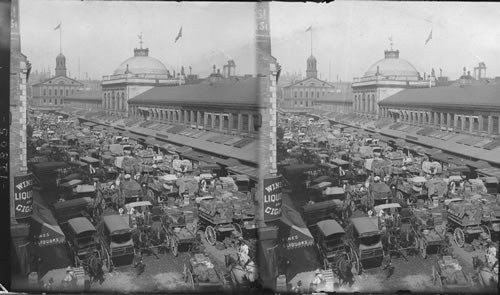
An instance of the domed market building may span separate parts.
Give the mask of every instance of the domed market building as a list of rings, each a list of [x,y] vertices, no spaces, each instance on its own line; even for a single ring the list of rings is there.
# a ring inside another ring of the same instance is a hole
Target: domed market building
[[[385,54],[384,58],[374,63],[365,73],[363,77],[358,78],[354,78],[352,85],[353,93],[353,109],[356,114],[375,119],[379,117],[380,108],[378,107],[379,102],[392,95],[409,88],[418,88],[431,87],[435,85],[434,77],[422,77],[415,67],[408,61],[399,58],[399,50],[393,50],[391,44],[391,49],[384,52]]]
[[[134,48],[134,55],[121,63],[116,69],[112,75],[103,77],[102,86],[103,93],[102,106],[105,111],[110,114],[122,117],[126,117],[128,113],[128,101],[132,98],[154,87],[161,86],[175,86],[185,84],[185,76],[180,74],[175,77],[163,63],[154,57],[149,56],[149,48],[142,48],[142,41],[140,48]]]

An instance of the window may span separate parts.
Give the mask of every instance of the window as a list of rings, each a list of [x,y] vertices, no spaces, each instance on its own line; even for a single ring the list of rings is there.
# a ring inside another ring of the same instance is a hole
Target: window
[[[308,92],[306,90],[305,95],[305,97],[308,98]]]
[[[319,98],[319,94],[321,93],[317,92],[317,98]]]
[[[69,94],[69,90],[67,88],[66,90],[66,96],[70,95]]]
[[[44,87],[43,92],[43,96],[46,96],[46,89]]]
[[[294,92],[294,98],[297,98],[297,92]]]
[[[52,96],[52,90],[53,89],[49,88],[49,96]]]
[[[302,91],[300,91],[300,98],[302,98]]]
[[[59,91],[61,97],[62,95],[63,97],[63,89],[60,89],[60,93]]]
[[[305,104],[307,108],[308,106],[308,101],[304,102],[307,104]]]
[[[43,99],[43,103],[45,104],[46,103],[46,99]]]

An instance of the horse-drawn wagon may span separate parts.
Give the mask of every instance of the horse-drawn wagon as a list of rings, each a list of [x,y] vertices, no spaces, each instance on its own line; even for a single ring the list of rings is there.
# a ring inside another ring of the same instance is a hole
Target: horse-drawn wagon
[[[437,261],[432,267],[432,278],[434,285],[437,285],[440,289],[448,291],[452,290],[455,291],[470,292],[472,291],[473,283],[472,279],[470,275],[466,274],[462,267],[459,263],[457,259],[455,259],[450,256],[443,256],[443,258]]]
[[[188,211],[184,211],[177,209],[171,209],[167,208],[163,210],[166,214],[163,219],[163,225],[166,232],[166,245],[170,248],[171,252],[174,256],[178,256],[179,248],[189,249],[187,251],[193,251],[199,246],[200,242],[197,237],[196,233],[197,231],[196,229],[190,230],[188,224],[192,222],[192,212]]]
[[[363,264],[370,263],[371,266],[377,267],[381,265],[383,257],[383,248],[381,240],[381,232],[370,217],[361,216],[352,218],[346,228],[346,236],[349,247],[349,262],[350,260],[355,274],[360,274],[363,268]]]
[[[127,220],[128,216],[123,216],[115,214],[113,215],[108,215],[102,216],[101,221],[98,225],[97,228],[100,241],[103,246],[103,250],[105,265],[109,271],[111,267],[117,264],[124,265],[128,265],[132,263],[135,254],[134,243],[132,239],[132,233],[129,224]]]
[[[452,202],[448,202],[447,217],[447,230],[452,230],[455,243],[460,247],[464,247],[465,243],[482,234],[488,234],[482,224],[482,220],[483,214],[481,204],[479,203],[457,198],[458,199],[452,199]]]
[[[201,253],[198,253],[193,255],[189,260],[187,265],[184,265],[184,270],[183,274],[185,282],[189,284],[193,289],[199,292],[221,292],[224,288],[223,278],[220,277],[222,276],[218,273],[209,257]]]
[[[314,237],[316,247],[317,247],[324,269],[330,269],[335,270],[339,268],[342,260],[348,257],[347,245],[345,239],[345,231],[336,220],[329,219],[318,222],[315,227],[311,227],[311,231]]]
[[[424,259],[427,258],[429,252],[438,253],[443,253],[443,251],[449,247],[445,237],[446,233],[446,229],[442,223],[442,219],[435,216],[430,212],[426,210],[414,210],[415,214],[414,213],[415,219],[412,228],[412,232],[414,233],[418,247],[419,252]]]
[[[205,237],[208,243],[212,245],[215,245],[218,238],[222,235],[226,235],[238,229],[233,222],[234,211],[230,202],[225,202],[219,198],[206,198],[200,201],[198,211],[198,228],[205,231]]]

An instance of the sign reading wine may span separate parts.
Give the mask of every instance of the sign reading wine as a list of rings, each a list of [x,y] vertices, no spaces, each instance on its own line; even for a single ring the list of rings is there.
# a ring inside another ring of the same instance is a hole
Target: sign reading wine
[[[29,217],[31,215],[33,208],[33,201],[32,197],[33,185],[32,174],[27,174],[25,175],[20,175],[14,176],[14,196],[15,214],[15,218],[17,219]]]
[[[264,221],[270,221],[278,219],[281,217],[282,209],[282,189],[283,183],[280,175],[276,177],[270,177],[264,178],[264,194],[263,192],[264,200],[263,204],[264,212]]]

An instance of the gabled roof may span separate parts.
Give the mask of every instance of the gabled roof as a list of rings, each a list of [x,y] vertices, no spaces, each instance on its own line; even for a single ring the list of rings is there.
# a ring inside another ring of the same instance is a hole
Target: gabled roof
[[[457,85],[453,85],[444,87],[425,88],[407,89],[397,93],[381,101],[378,105],[385,106],[430,106],[434,107],[439,106],[451,107],[449,106],[472,107],[500,107],[500,102],[499,98],[500,90],[500,84],[489,84],[487,85],[472,85],[461,87]]]
[[[155,87],[129,100],[129,104],[149,104],[156,105],[179,104],[185,105],[188,104],[221,106],[224,105],[259,106],[258,97],[258,83],[257,78],[252,77],[235,80],[223,80],[212,83],[205,83],[188,85]]]
[[[70,78],[66,76],[54,76],[43,81],[35,84],[33,84],[33,86],[37,86],[45,84],[56,85],[61,81],[65,81],[70,83],[64,83],[67,84],[71,84],[81,86],[83,86],[84,85],[80,82],[74,79]],[[52,83],[48,83],[51,81],[52,81]]]
[[[307,78],[296,82],[283,88],[287,88],[295,86],[311,86],[308,84],[315,83],[317,87],[318,86],[331,87],[335,87],[328,82],[321,80],[320,79],[311,77],[312,78]]]

